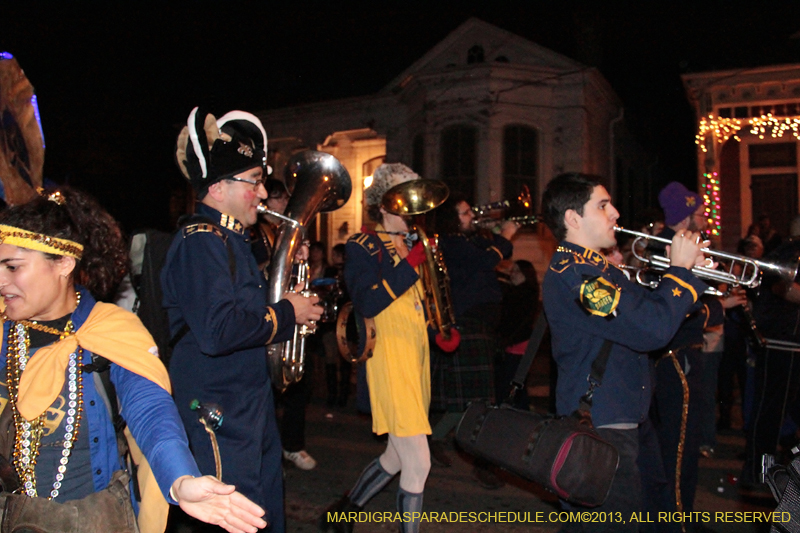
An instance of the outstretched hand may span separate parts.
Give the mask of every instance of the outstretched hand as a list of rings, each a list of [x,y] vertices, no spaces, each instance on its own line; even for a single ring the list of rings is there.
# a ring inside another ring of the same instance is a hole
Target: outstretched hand
[[[171,492],[181,507],[187,514],[204,522],[219,526],[232,533],[254,533],[258,530],[266,527],[267,523],[263,518],[265,511],[240,493],[235,491],[235,487],[224,483],[211,476],[206,476],[194,478],[190,476],[184,476],[177,479],[173,484]]]

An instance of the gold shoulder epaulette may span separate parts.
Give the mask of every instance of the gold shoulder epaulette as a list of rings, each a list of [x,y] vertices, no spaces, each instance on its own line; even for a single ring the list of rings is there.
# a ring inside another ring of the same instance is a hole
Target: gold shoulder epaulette
[[[603,272],[607,269],[609,264],[603,255],[590,249],[586,249],[582,254],[567,248],[559,246],[550,265],[550,269],[555,272],[561,273],[571,266],[579,264],[590,264],[599,267]]]
[[[191,224],[184,227],[182,233],[184,238],[199,233],[213,233],[225,241],[227,240],[227,236],[219,227],[214,224],[203,222],[199,223]]]
[[[348,239],[348,242],[354,242],[358,244],[367,251],[370,255],[374,255],[378,253],[380,249],[379,245],[377,243],[377,239],[373,235],[366,233],[359,233],[352,236]]]
[[[582,262],[582,258],[577,254],[569,250],[558,249],[550,265],[550,270],[557,273],[562,273],[572,265]]]

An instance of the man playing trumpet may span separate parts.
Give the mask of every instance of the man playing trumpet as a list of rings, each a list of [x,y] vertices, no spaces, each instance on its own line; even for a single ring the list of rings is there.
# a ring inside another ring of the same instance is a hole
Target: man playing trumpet
[[[612,204],[610,195],[595,177],[578,173],[568,173],[556,177],[548,184],[543,196],[542,213],[559,243],[543,281],[543,303],[552,334],[553,357],[558,367],[556,398],[558,415],[568,415],[578,408],[580,399],[587,391],[591,366],[606,340],[612,343],[602,383],[593,393],[592,417],[599,434],[619,451],[619,465],[606,502],[593,510],[616,513],[628,520],[632,512],[641,511],[641,483],[636,460],[639,454],[638,427],[646,418],[650,402],[650,372],[647,352],[661,348],[673,337],[687,313],[708,286],[691,273],[691,267],[704,262],[699,233],[688,231],[679,232],[673,239],[669,253],[672,266],[666,271],[659,286],[652,292],[628,280],[622,271],[609,264],[599,250],[613,246],[616,242],[615,227],[619,214]],[[567,529],[581,531],[637,531],[639,525],[630,523],[570,524]]]

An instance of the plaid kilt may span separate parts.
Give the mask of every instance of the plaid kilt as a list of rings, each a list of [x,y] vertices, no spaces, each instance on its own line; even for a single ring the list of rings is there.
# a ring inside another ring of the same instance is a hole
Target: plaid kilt
[[[454,353],[445,353],[432,344],[431,357],[432,388],[431,411],[465,412],[468,403],[478,400],[494,400],[494,371],[493,364],[498,348],[492,329],[482,321],[468,318],[464,318],[458,321],[461,338],[459,347]]]

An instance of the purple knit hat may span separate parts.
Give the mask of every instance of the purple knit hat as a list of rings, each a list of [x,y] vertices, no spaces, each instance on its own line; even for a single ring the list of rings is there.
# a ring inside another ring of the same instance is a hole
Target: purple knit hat
[[[688,216],[692,215],[703,202],[702,198],[699,194],[689,191],[683,184],[673,181],[668,184],[658,195],[658,201],[664,212],[666,225],[671,226],[680,222]]]

